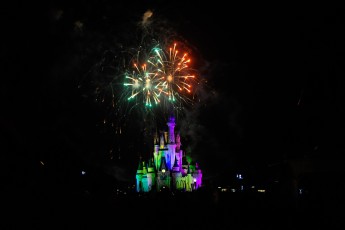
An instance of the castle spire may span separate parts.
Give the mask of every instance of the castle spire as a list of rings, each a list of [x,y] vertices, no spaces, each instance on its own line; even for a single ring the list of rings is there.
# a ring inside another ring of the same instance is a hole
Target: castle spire
[[[168,169],[166,162],[166,160],[164,156],[162,156],[161,161],[160,171],[163,171],[161,170],[167,171]]]
[[[179,131],[176,135],[176,151],[179,151],[181,148],[181,144]]]
[[[140,156],[139,163],[137,170],[143,170],[142,164],[142,160]]]
[[[181,148],[181,137],[179,131],[175,132],[175,118],[173,113],[170,113],[170,115],[166,121],[167,122],[168,130],[156,130],[153,136],[154,150],[152,154],[148,154],[148,159],[143,159],[142,155],[139,151],[139,163],[136,174],[136,191],[138,192],[161,191],[165,189],[178,190],[190,192],[199,188],[202,184],[202,171],[199,164],[191,159]]]
[[[156,131],[154,135],[154,145],[158,145],[159,143],[159,137],[157,128],[156,127]]]
[[[156,170],[154,162],[154,158],[152,156],[151,158],[148,162],[148,168],[152,169],[154,172]]]
[[[190,168],[190,164],[188,162],[187,174],[191,174]]]
[[[167,124],[169,128],[169,136],[168,143],[175,143],[175,135],[174,131],[175,125],[175,117],[172,115],[170,115],[169,119],[167,123]]]
[[[165,144],[164,136],[162,132],[160,139],[160,148],[164,148]]]
[[[177,157],[175,155],[175,159],[173,167],[177,167],[178,168],[179,167]]]
[[[143,171],[142,169],[143,174],[147,174],[147,169],[145,161],[142,161],[142,167]]]

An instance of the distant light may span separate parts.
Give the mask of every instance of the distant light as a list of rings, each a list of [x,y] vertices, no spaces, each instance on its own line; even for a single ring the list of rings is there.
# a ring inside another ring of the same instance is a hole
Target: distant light
[[[83,175],[87,174],[86,173],[86,172],[82,170],[81,173]]]

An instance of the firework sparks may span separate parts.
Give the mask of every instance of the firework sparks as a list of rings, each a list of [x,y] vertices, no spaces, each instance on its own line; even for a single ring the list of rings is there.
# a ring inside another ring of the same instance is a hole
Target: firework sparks
[[[149,62],[156,67],[157,75],[161,76],[160,78],[162,82],[161,86],[163,90],[168,97],[168,100],[173,102],[177,99],[187,100],[185,99],[189,98],[183,93],[192,93],[192,81],[196,76],[191,74],[192,70],[188,65],[191,61],[187,53],[180,55],[179,50],[176,49],[177,44],[175,43],[172,48],[170,47],[167,52],[162,49],[156,47],[154,50],[156,54],[152,62]]]
[[[88,72],[88,76],[93,78],[89,80],[94,84],[96,89],[93,93],[95,96],[95,100],[105,106],[106,118],[102,120],[102,127],[110,125],[115,128],[120,127],[125,125],[127,121],[138,115],[148,122],[152,122],[173,112],[177,116],[182,116],[188,108],[198,102],[196,98],[200,92],[201,82],[199,82],[199,75],[196,70],[192,68],[191,48],[184,39],[179,37],[170,29],[165,28],[164,20],[153,20],[153,12],[149,10],[143,15],[142,24],[139,28],[142,33],[138,36],[132,37],[132,33],[123,33],[128,39],[123,44],[121,41],[115,46],[105,52],[103,58]],[[135,39],[139,36],[139,41]]]
[[[152,108],[153,102],[157,105],[160,101],[159,98],[162,92],[160,88],[160,82],[158,78],[156,73],[152,71],[152,72],[148,69],[146,64],[144,64],[140,67],[136,64],[134,64],[134,69],[131,74],[126,74],[125,78],[130,82],[124,84],[124,86],[129,86],[131,90],[130,96],[126,98],[129,100],[131,100],[142,95],[142,98],[145,105]]]
[[[96,114],[98,118],[97,127],[101,130],[102,134],[107,133],[110,139],[114,138],[114,144],[107,153],[111,159],[117,154],[119,159],[123,151],[118,146],[125,148],[127,146],[121,146],[122,140],[131,134],[129,130],[133,127],[140,130],[140,134],[145,138],[150,136],[158,124],[166,122],[166,118],[173,114],[178,119],[182,119],[185,115],[190,120],[188,110],[192,107],[196,108],[204,94],[201,76],[195,69],[191,68],[194,63],[192,57],[201,60],[195,47],[189,44],[187,40],[178,35],[169,25],[165,19],[156,20],[157,16],[151,10],[147,10],[140,21],[136,23],[130,23],[126,26],[120,27],[125,29],[116,31],[116,37],[101,42],[93,52],[91,48],[87,53],[100,57],[84,75],[78,87],[87,98],[91,95],[93,100],[102,108],[102,112]],[[83,23],[76,21],[75,30],[83,31]],[[144,143],[149,143],[144,138]],[[127,147],[132,151],[132,147]]]
[[[195,75],[191,74],[194,71],[188,66],[191,61],[187,53],[180,54],[176,42],[172,47],[168,48],[167,51],[161,48],[158,45],[153,48],[148,56],[149,57],[145,64],[144,64],[139,67],[135,62],[133,70],[130,74],[128,71],[125,75],[126,84],[124,82],[124,86],[129,87],[130,92],[126,92],[128,100],[131,100],[135,98],[142,98],[144,105],[152,108],[153,104],[158,105],[163,101],[167,103],[183,102],[187,103],[190,101],[189,96],[192,92],[192,87],[195,80]]]

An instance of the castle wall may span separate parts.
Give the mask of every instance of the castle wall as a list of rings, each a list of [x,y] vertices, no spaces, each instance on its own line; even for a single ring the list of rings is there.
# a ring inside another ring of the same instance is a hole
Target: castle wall
[[[137,192],[148,192],[155,188],[158,192],[164,187],[170,189],[174,189],[186,191],[192,191],[201,187],[202,183],[202,171],[196,166],[187,164],[183,166],[183,152],[180,148],[181,144],[179,134],[176,135],[176,141],[174,131],[175,124],[175,120],[171,118],[167,124],[169,128],[169,132],[164,132],[161,136],[159,146],[158,143],[157,135],[154,144],[153,160],[154,168],[149,166],[146,171],[146,166],[143,162],[142,171],[138,169],[136,177]],[[162,159],[165,158],[165,163],[163,163],[166,167],[165,172],[160,171],[162,164]],[[173,168],[175,162],[175,158],[178,166]]]

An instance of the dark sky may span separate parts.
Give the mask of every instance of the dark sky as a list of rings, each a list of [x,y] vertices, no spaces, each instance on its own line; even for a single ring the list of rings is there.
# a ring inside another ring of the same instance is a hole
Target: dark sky
[[[102,65],[110,65],[107,60],[121,61],[121,48],[135,45],[141,38],[139,23],[144,13],[149,9],[153,12],[151,29],[176,33],[192,46],[201,75],[208,82],[206,90],[202,95],[203,103],[190,110],[185,118],[189,125],[180,128],[185,131],[185,143],[191,146],[192,156],[199,161],[207,175],[233,167],[251,167],[270,164],[286,158],[316,157],[321,158],[338,158],[344,151],[344,105],[345,101],[344,88],[344,8],[337,6],[315,5],[251,5],[218,1],[187,3],[176,1],[102,1],[48,1],[43,5],[10,3],[1,16],[2,29],[1,60],[3,66],[1,90],[2,111],[1,116],[1,127],[5,150],[5,161],[10,162],[7,169],[14,165],[25,166],[27,170],[32,170],[42,161],[54,171],[68,174],[85,167],[102,167],[109,164],[109,155],[114,157],[115,170],[126,169],[133,179],[139,156],[147,154],[142,149],[143,136],[141,119],[127,121],[120,140],[113,129],[102,126],[103,119],[108,119],[109,107],[94,101],[95,83],[102,82],[104,76],[97,73]]]

